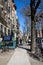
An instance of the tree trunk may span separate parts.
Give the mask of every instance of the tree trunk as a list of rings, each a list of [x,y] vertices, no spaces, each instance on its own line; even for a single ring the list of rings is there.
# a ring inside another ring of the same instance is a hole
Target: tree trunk
[[[35,28],[35,21],[31,21],[31,51],[34,52],[35,52],[36,44],[36,39]]]

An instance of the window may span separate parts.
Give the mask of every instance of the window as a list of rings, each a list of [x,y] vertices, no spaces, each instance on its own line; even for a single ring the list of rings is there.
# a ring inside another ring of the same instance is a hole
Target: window
[[[10,7],[8,7],[7,11],[10,13]]]

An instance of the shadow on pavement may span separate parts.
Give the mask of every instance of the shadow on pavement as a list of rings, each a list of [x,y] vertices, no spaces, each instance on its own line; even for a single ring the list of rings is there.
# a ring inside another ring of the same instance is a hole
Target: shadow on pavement
[[[30,55],[29,56],[36,60],[43,62],[43,61],[41,61],[39,57],[34,53],[32,53],[28,51],[26,52]]]

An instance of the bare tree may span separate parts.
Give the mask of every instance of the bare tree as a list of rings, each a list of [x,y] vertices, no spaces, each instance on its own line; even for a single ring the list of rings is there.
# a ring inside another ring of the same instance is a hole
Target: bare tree
[[[42,3],[41,4],[42,0],[30,0],[30,6],[27,6],[22,9],[21,12],[23,13],[24,16],[28,17],[31,16],[31,49],[32,49],[32,51],[35,51],[35,46],[36,46],[36,34],[35,34],[35,23],[37,22],[35,21],[35,15],[36,15],[37,11],[38,8],[43,8],[41,7],[42,6]],[[40,6],[41,5],[41,6]],[[40,6],[40,7],[39,6]]]
[[[31,14],[31,40],[32,44],[31,42],[32,48],[31,46],[33,52],[34,51],[35,53],[35,49],[36,43],[35,44],[36,39],[34,38],[36,38],[35,33],[35,15],[40,4],[41,0],[37,0],[36,5],[35,4],[35,0],[30,0],[31,4],[30,2]]]

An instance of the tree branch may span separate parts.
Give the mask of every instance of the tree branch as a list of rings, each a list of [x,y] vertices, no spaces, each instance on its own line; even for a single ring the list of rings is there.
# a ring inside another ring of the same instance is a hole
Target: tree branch
[[[38,0],[37,5],[36,3],[35,9],[37,9],[38,8],[41,1],[42,0]]]

